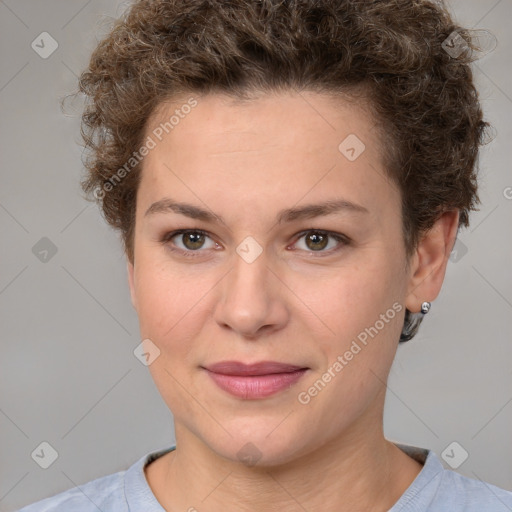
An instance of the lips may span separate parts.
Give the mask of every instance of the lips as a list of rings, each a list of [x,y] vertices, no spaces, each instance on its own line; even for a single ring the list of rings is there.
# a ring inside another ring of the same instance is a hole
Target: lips
[[[250,364],[246,364],[236,361],[223,361],[210,365],[205,368],[210,371],[218,374],[238,376],[251,376],[277,374],[294,372],[295,371],[305,369],[304,367],[289,364],[270,361],[266,361]]]
[[[279,362],[267,361],[247,365],[236,361],[223,361],[204,368],[212,380],[216,383],[219,388],[235,397],[245,399],[262,399],[290,388],[307,372],[308,368]]]

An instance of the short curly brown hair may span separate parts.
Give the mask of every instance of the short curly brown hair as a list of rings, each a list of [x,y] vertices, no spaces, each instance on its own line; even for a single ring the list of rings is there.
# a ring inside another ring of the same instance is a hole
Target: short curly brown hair
[[[301,90],[331,94],[360,92],[377,120],[385,151],[386,173],[401,189],[404,245],[408,257],[413,254],[422,233],[431,228],[442,212],[458,208],[460,215],[459,226],[469,226],[469,212],[478,205],[476,162],[488,123],[483,121],[470,65],[478,48],[468,30],[455,24],[443,1],[409,0],[138,0],[119,18],[92,54],[88,68],[79,77],[79,92],[86,96],[81,131],[88,157],[84,163],[88,172],[82,183],[83,190],[98,201],[108,223],[120,230],[127,256],[133,262],[133,251],[136,198],[142,161],[126,168],[136,149],[142,146],[148,120],[162,103],[182,94],[224,93],[234,98],[250,100],[250,93]],[[419,324],[407,310],[401,342],[413,337]]]

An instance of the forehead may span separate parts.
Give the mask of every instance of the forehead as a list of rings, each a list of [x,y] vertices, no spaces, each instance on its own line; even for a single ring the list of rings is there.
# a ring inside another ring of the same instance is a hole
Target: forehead
[[[372,194],[376,193],[383,198],[395,192],[384,169],[382,145],[374,120],[368,110],[349,98],[335,97],[309,92],[268,94],[247,101],[237,100],[224,95],[214,94],[203,96],[186,95],[160,105],[147,124],[146,135],[154,140],[155,146],[144,159],[140,194],[153,202],[161,199],[165,191],[173,190],[172,197],[183,193],[188,199],[209,198],[220,199],[224,208],[229,207],[230,191],[245,199],[247,205],[257,206],[250,201],[264,201],[279,194],[283,203],[295,203],[307,195],[307,203],[330,194],[333,198],[337,192],[350,194],[355,202],[372,201]]]
[[[241,135],[246,135],[249,142],[251,135],[258,135],[258,143],[263,140],[275,141],[284,146],[292,145],[295,140],[310,137],[308,147],[314,147],[320,140],[313,134],[332,135],[325,142],[334,143],[345,133],[357,133],[373,146],[379,142],[375,120],[370,112],[370,103],[361,93],[357,96],[339,93],[326,95],[309,91],[291,92],[260,93],[248,99],[242,99],[218,93],[204,95],[184,94],[170,101],[162,102],[154,111],[147,123],[146,134],[152,134],[159,140],[173,134],[175,138],[186,139],[191,145],[199,139],[213,139],[218,143],[228,146],[232,144],[232,136],[239,141]]]

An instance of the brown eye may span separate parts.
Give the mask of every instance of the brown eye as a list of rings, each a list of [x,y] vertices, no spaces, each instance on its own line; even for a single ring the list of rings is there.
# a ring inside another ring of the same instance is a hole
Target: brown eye
[[[187,249],[194,250],[200,249],[204,245],[205,235],[199,232],[188,232],[178,235],[182,237],[182,243]]]
[[[304,239],[304,247],[296,247],[302,250],[310,253],[319,253],[319,255],[328,255],[337,251],[350,244],[350,239],[343,235],[324,231],[314,230],[309,230],[302,233],[294,245],[300,246],[301,239]]]
[[[322,250],[327,246],[329,237],[327,234],[319,232],[311,232],[305,237],[306,245],[312,250]]]
[[[216,245],[215,243],[207,233],[200,230],[179,230],[165,234],[161,239],[161,243],[171,250],[185,256],[198,256],[205,255],[207,249],[214,249]]]

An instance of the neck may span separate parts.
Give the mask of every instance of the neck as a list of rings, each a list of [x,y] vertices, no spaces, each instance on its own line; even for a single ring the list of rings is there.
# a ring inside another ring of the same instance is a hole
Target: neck
[[[226,503],[236,503],[237,511],[248,512],[259,510],[277,511],[288,510],[322,510],[326,512],[386,512],[395,504],[423,467],[383,437],[382,422],[375,421],[363,427],[359,426],[339,437],[324,443],[290,462],[276,466],[252,467],[219,456],[180,423],[176,424],[176,449],[163,458],[158,473],[147,471],[148,481],[157,499],[168,511],[181,510],[207,510],[211,512],[226,511]]]

